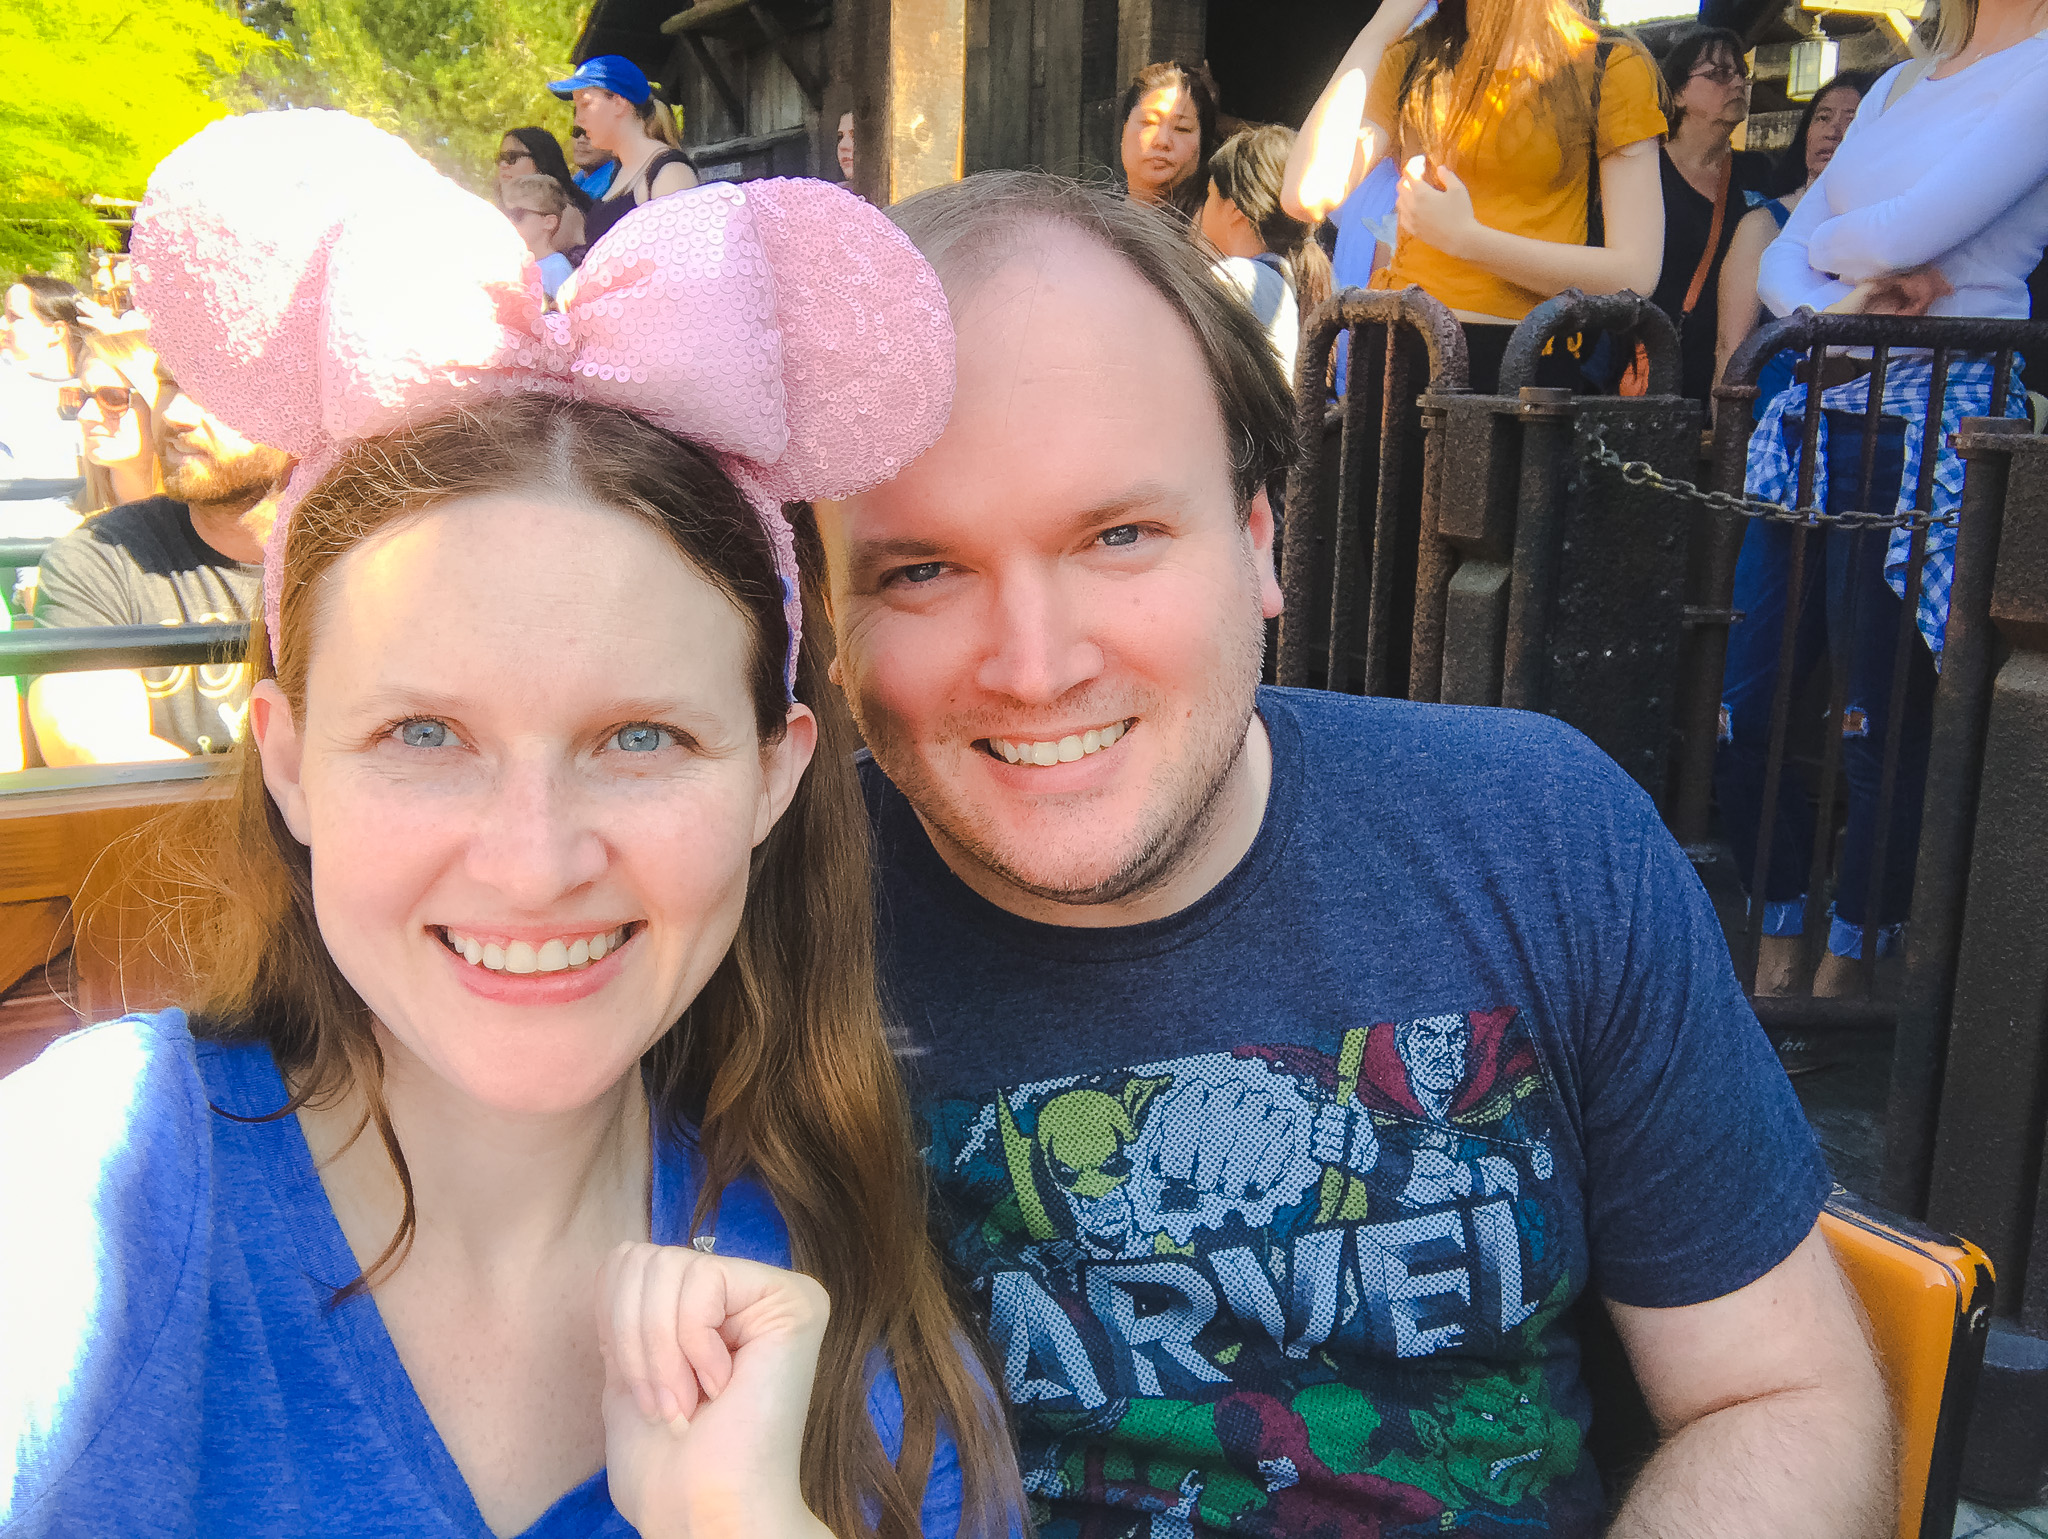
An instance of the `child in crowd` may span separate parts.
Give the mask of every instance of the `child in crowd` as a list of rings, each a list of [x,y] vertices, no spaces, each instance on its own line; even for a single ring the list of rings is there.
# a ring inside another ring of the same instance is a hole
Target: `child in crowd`
[[[1208,194],[1198,222],[1202,234],[1221,254],[1217,272],[1240,289],[1268,334],[1285,375],[1291,382],[1303,318],[1330,295],[1331,261],[1315,238],[1314,227],[1292,217],[1280,206],[1281,181],[1296,134],[1281,125],[1266,125],[1240,131],[1224,142],[1211,159]]]
[[[511,220],[538,267],[547,297],[552,301],[574,269],[569,257],[557,248],[568,200],[560,185],[550,178],[537,175],[512,179],[501,186],[500,195],[507,217]]]

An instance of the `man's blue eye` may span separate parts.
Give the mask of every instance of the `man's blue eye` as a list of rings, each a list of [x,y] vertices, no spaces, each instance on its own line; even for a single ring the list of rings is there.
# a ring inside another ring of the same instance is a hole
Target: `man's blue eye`
[[[930,582],[940,575],[943,569],[943,563],[935,562],[919,563],[902,569],[899,574],[904,580],[914,583]]]
[[[635,753],[657,751],[662,745],[662,741],[667,735],[662,729],[651,726],[641,725],[622,728],[614,735],[614,742],[622,750]]]
[[[422,719],[404,722],[399,729],[401,740],[407,746],[418,748],[437,748],[446,745],[451,737],[445,724],[438,721]]]
[[[1139,537],[1138,526],[1126,525],[1105,530],[1099,537],[1103,544],[1111,546],[1125,546],[1134,544]]]

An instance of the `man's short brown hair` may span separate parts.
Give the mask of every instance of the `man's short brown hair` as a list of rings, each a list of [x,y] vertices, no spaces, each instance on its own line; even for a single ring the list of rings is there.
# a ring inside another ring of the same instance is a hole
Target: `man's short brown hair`
[[[1113,192],[1042,173],[995,169],[916,194],[886,211],[926,257],[954,297],[980,282],[1048,225],[1067,226],[1101,243],[1129,264],[1187,323],[1200,349],[1229,440],[1234,489],[1241,509],[1288,463],[1295,443],[1292,402],[1268,337],[1247,306],[1219,281],[1208,259],[1195,247],[1183,222]]]

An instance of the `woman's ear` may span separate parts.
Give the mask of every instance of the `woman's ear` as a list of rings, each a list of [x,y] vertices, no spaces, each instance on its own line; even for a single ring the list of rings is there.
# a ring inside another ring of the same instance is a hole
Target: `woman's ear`
[[[249,723],[260,759],[265,785],[294,838],[304,845],[310,845],[310,826],[302,784],[303,741],[288,701],[273,678],[258,681],[251,690]]]
[[[814,713],[804,704],[793,702],[788,709],[785,729],[780,740],[766,749],[762,757],[764,774],[752,844],[758,846],[787,809],[816,749],[818,738],[818,725]]]

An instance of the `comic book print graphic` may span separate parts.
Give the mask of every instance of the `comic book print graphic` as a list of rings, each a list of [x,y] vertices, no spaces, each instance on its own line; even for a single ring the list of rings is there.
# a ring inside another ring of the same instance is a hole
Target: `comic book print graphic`
[[[1590,1511],[1579,1420],[1553,1401],[1545,1340],[1585,1271],[1573,1191],[1558,1190],[1552,1138],[1561,1121],[1553,1090],[1515,1009],[1437,1015],[1349,1030],[1330,1048],[1261,1044],[924,1104],[930,1161],[950,1218],[952,1248],[982,1295],[1009,1393],[1023,1420],[1025,1478],[1047,1535],[1160,1539],[1210,1532],[1365,1539],[1421,1533],[1539,1534],[1552,1530],[1557,1499]]]

